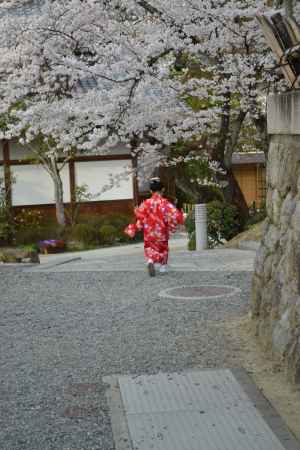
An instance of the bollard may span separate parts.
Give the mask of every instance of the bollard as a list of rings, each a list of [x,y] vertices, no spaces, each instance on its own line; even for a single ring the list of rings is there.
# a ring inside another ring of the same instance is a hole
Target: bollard
[[[207,249],[207,213],[206,204],[199,204],[195,205],[195,224],[196,246],[196,250],[198,251],[202,250]]]

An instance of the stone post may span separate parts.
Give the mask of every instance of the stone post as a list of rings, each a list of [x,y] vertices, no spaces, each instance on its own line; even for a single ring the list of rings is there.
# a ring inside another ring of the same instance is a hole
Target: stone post
[[[295,382],[300,382],[300,91],[293,91],[288,93],[270,96],[268,100],[268,130],[270,137],[270,142],[267,165],[267,217],[264,225],[262,242],[256,256],[252,290],[252,316],[257,324],[257,333],[262,342],[270,348],[286,365],[289,379]]]
[[[206,204],[199,204],[195,205],[195,223],[196,245],[196,250],[199,251],[203,250],[207,248],[207,211]]]

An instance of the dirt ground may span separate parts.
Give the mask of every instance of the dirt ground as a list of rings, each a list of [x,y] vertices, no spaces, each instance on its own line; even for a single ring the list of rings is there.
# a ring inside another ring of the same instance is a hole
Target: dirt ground
[[[261,222],[254,225],[249,229],[239,234],[225,244],[224,243],[224,247],[229,248],[239,248],[239,245],[241,241],[245,241],[249,240],[254,241],[260,241],[260,240],[262,236],[262,231],[263,223],[265,222]]]
[[[287,379],[284,368],[272,355],[265,352],[260,345],[251,326],[251,318],[249,316],[241,318],[229,320],[224,323],[226,336],[229,342],[231,347],[234,351],[232,364],[241,366],[245,368],[264,395],[278,412],[289,428],[300,441],[300,385],[293,385],[287,381]]]

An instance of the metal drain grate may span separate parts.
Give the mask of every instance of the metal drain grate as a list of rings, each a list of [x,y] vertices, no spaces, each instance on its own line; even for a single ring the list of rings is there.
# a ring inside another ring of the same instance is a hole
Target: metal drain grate
[[[216,298],[223,297],[232,296],[240,292],[240,289],[231,286],[209,285],[201,285],[197,286],[184,286],[169,288],[164,290],[159,293],[160,297],[170,298],[175,299],[189,299]]]

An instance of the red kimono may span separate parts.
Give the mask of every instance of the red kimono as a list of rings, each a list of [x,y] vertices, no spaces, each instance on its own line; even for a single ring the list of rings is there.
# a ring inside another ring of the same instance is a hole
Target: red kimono
[[[137,219],[136,224],[131,224],[125,229],[125,233],[133,238],[138,230],[143,230],[144,234],[144,254],[148,262],[159,263],[163,265],[167,264],[168,258],[168,241],[170,232],[175,232],[177,224],[183,224],[183,213],[177,209],[174,205],[157,193],[153,193],[152,197],[144,201],[139,207],[135,209],[135,215]]]

